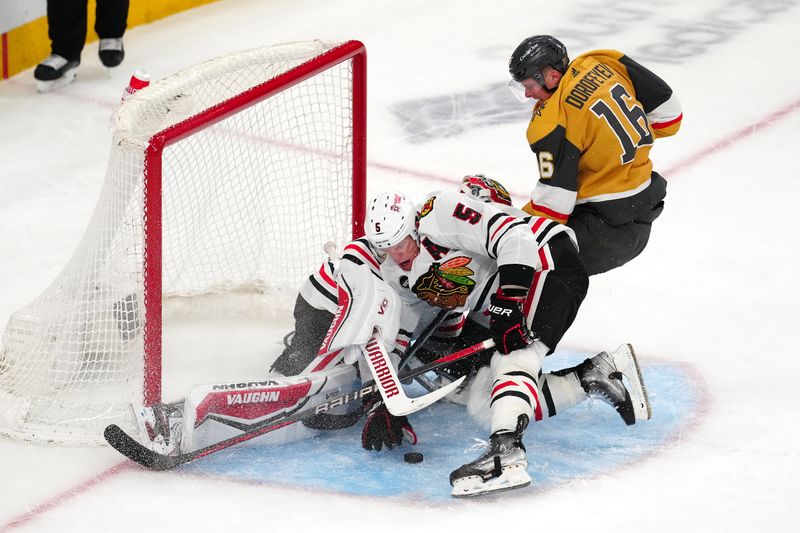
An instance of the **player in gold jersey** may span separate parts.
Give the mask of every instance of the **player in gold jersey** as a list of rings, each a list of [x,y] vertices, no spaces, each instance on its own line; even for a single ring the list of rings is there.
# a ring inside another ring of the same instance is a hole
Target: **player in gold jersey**
[[[551,36],[539,35],[525,39],[514,51],[508,64],[513,80],[509,84],[520,100],[537,99],[526,138],[537,159],[540,178],[523,210],[532,215],[544,216],[568,225],[577,235],[581,258],[589,275],[605,272],[622,265],[641,253],[648,241],[652,222],[662,213],[667,181],[652,169],[649,151],[655,139],[673,135],[678,131],[682,118],[681,105],[668,85],[652,72],[622,53],[614,50],[595,50],[579,56],[570,62],[564,44]]]

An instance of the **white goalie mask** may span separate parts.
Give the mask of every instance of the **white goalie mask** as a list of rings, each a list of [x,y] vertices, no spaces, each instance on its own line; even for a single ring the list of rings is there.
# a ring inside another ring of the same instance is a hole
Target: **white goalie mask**
[[[378,248],[383,249],[391,247],[397,244],[410,234],[416,240],[418,240],[417,228],[419,219],[415,204],[400,192],[385,192],[377,195],[368,202],[365,229],[366,236],[370,242]]]

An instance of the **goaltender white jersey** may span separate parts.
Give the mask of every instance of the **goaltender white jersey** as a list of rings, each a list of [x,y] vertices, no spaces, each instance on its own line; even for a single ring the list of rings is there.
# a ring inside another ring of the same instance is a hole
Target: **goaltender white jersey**
[[[537,271],[543,269],[539,249],[556,234],[567,233],[573,242],[577,244],[571,229],[546,218],[532,216],[511,207],[477,201],[470,196],[453,192],[445,191],[430,194],[419,210],[419,225],[420,251],[409,272],[404,271],[388,257],[381,265],[384,280],[402,296],[412,295],[436,307],[475,312],[482,311],[489,305],[489,295],[496,291],[498,286],[498,267],[508,264],[528,265]]]

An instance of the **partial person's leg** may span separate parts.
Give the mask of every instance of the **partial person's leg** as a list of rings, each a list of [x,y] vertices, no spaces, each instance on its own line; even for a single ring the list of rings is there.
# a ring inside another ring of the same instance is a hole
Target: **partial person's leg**
[[[594,210],[580,206],[571,215],[567,225],[575,231],[580,249],[580,258],[590,276],[608,271],[623,265],[639,255],[647,245],[651,229],[651,223],[660,213],[663,208],[663,204],[656,207],[648,217],[650,221],[639,221],[618,225],[611,225]]]
[[[87,25],[87,0],[48,0],[47,5],[48,31],[51,42],[51,49],[52,53],[60,56],[69,61],[79,60],[86,39]]]
[[[127,27],[127,21],[129,6],[129,0],[97,0],[95,30],[100,38],[122,38]]]
[[[129,4],[129,0],[98,0],[97,4],[95,30],[100,38],[98,52],[101,62],[107,67],[116,67],[124,60],[124,49],[122,41],[122,37],[126,29]]]

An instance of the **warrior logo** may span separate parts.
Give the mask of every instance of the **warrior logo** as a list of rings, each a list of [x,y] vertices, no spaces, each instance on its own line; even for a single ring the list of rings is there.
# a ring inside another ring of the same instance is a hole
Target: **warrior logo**
[[[472,261],[467,257],[459,256],[448,260],[442,264],[434,262],[426,273],[419,277],[412,290],[419,298],[435,306],[448,309],[453,309],[464,306],[468,297],[475,285],[475,281],[467,276],[475,274],[467,265]]]

